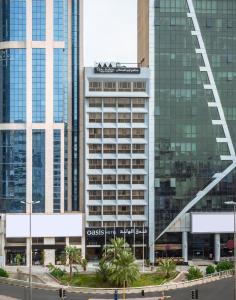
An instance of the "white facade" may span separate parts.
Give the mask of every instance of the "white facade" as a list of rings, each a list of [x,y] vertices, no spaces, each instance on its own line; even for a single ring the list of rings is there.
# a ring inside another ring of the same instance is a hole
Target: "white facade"
[[[149,70],[146,68],[141,68],[140,74],[120,74],[114,73],[96,74],[93,68],[85,68],[85,93],[84,108],[85,114],[84,118],[85,122],[85,220],[86,227],[120,227],[149,226],[149,180],[148,176],[149,172]]]

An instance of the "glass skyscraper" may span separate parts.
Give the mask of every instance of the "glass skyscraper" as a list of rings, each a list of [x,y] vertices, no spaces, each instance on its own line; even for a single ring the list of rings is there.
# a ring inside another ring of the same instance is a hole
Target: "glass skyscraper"
[[[2,0],[0,7],[0,146],[0,212],[26,212],[26,206],[20,202],[39,201],[41,202],[33,207],[34,212],[44,212],[48,213],[80,210],[79,200],[77,171],[78,165],[78,106],[79,85],[78,80],[80,62],[79,39],[79,23],[80,1],[73,0],[69,1],[61,0]]]
[[[236,58],[235,52],[236,46],[235,32],[236,26],[236,1],[229,0],[140,0],[138,6],[138,28],[139,60],[151,69],[153,112],[154,123],[151,130],[154,134],[153,143],[155,164],[152,195],[149,201],[155,208],[155,228],[156,252],[161,255],[165,252],[171,255],[186,255],[183,248],[188,239],[188,253],[190,257],[200,256],[205,258],[212,252],[216,256],[216,240],[221,244],[221,254],[225,255],[226,242],[233,237],[223,230],[221,236],[216,235],[218,231],[205,231],[194,235],[194,227],[190,217],[198,211],[198,215],[217,212],[223,213],[233,209],[223,203],[234,199],[236,188],[235,156],[236,136],[236,106],[235,102]]]

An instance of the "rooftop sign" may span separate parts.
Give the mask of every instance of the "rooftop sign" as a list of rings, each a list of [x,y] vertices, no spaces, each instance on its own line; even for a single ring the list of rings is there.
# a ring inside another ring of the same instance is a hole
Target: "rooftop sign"
[[[138,67],[130,67],[123,65],[122,65],[119,63],[98,63],[95,65],[94,72],[97,73],[102,73],[100,74],[108,73],[115,74],[113,73],[120,74],[140,74],[140,68]]]

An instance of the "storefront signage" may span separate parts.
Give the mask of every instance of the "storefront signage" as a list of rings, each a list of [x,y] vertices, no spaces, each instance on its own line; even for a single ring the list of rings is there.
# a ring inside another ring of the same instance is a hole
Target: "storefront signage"
[[[100,73],[105,74],[103,73],[108,73],[115,74],[113,73],[122,74],[140,74],[140,68],[136,67],[129,67],[117,64],[111,63],[107,63],[101,64],[103,63],[99,63],[95,66],[94,71],[96,73]]]
[[[132,236],[140,236],[144,235],[146,236],[148,232],[148,228],[146,227],[142,228],[144,227],[113,227],[115,228],[109,227],[106,228],[104,227],[100,228],[87,228],[85,229],[85,233],[87,238],[92,237],[105,237],[105,234],[107,237],[112,236],[120,236],[118,237],[127,236],[125,237]]]

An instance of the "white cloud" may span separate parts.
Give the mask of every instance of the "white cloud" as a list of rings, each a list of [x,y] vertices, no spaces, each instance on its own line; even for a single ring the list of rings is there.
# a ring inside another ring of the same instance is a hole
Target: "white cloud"
[[[84,0],[84,62],[85,66],[93,66],[95,61],[108,61],[131,62],[136,62],[137,58],[137,0]]]

